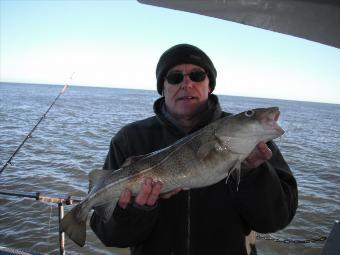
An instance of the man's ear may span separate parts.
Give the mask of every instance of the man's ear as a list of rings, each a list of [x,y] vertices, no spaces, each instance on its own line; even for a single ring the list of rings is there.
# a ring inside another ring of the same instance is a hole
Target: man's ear
[[[163,94],[165,94],[164,90],[165,92],[165,84],[163,84],[161,96],[164,97],[165,95]]]

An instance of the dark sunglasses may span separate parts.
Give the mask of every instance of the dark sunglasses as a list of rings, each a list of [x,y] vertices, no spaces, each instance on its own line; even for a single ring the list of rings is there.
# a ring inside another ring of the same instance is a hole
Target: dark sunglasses
[[[172,72],[168,74],[167,75],[165,78],[169,84],[174,85],[176,85],[182,82],[185,76],[189,76],[190,80],[194,82],[200,82],[204,80],[205,80],[207,74],[204,71],[198,70],[194,71],[193,71],[187,74],[185,74],[181,72]]]

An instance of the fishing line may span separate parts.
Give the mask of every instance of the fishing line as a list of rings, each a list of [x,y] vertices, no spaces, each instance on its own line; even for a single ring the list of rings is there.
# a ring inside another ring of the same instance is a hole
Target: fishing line
[[[44,113],[36,124],[28,134],[22,142],[14,152],[3,166],[0,171],[0,176],[5,169],[8,165],[11,165],[11,162],[12,160],[19,151],[24,144],[31,136],[37,127],[46,116],[47,114],[59,98],[66,90],[68,86],[67,82],[49,107],[45,113]],[[71,81],[74,74],[74,71],[70,77],[70,79]]]

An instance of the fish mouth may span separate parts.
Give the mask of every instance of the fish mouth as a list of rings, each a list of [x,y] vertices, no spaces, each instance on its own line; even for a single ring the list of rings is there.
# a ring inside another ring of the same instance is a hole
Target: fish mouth
[[[280,114],[279,108],[277,107],[271,107],[273,108],[269,108],[265,113],[264,119],[264,123],[267,127],[268,128],[275,131],[276,134],[280,136],[280,135],[284,134],[285,131],[279,126],[277,122],[279,118]]]

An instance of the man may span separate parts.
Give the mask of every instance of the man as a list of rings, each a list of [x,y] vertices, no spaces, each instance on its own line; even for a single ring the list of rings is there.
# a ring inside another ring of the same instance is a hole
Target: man
[[[123,192],[110,220],[105,223],[95,211],[91,220],[91,227],[105,245],[119,247],[131,247],[131,254],[155,255],[210,254],[256,254],[255,246],[248,243],[246,238],[253,230],[259,232],[272,232],[283,228],[293,219],[297,206],[297,187],[295,179],[277,147],[273,142],[258,144],[256,148],[242,164],[241,182],[237,191],[235,182],[223,180],[216,184],[203,188],[184,191],[179,189],[160,195],[162,184],[147,178],[135,198],[128,189]],[[154,104],[155,116],[129,124],[123,128],[114,136],[103,169],[111,170],[118,169],[128,157],[146,154],[165,147],[183,137],[220,118],[229,115],[221,110],[217,97],[212,94],[215,87],[217,73],[211,60],[203,51],[193,45],[181,44],[168,49],[160,58],[156,68],[157,90],[162,96]]]

